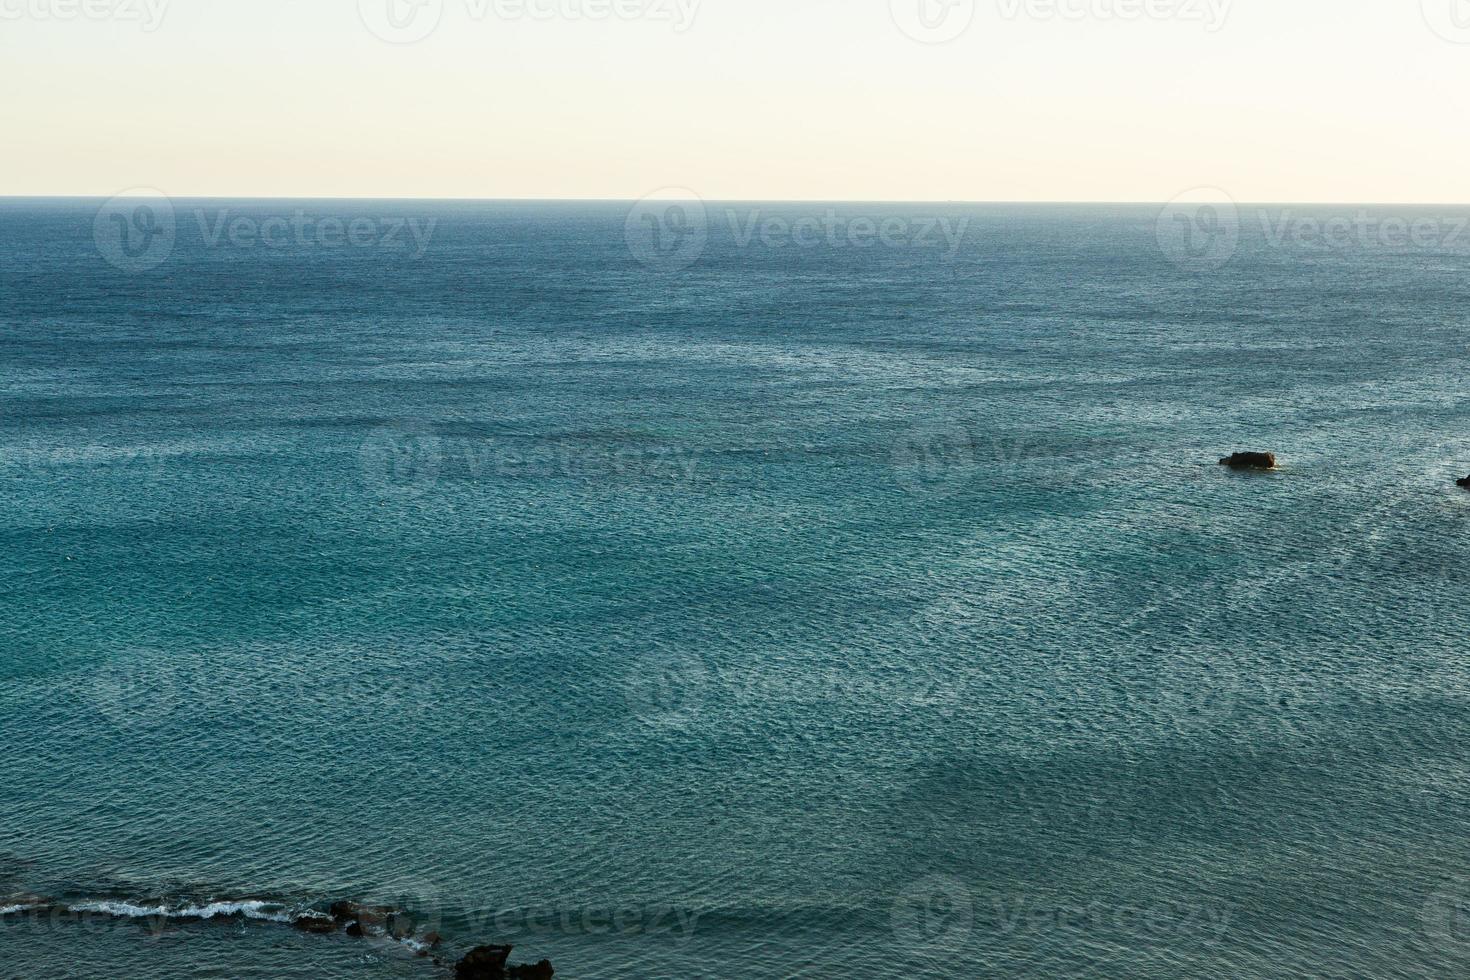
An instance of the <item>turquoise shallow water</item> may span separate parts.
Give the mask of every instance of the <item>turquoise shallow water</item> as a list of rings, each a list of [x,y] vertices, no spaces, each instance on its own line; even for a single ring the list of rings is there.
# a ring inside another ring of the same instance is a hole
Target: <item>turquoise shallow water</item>
[[[965,231],[957,247],[788,243],[779,229],[742,241],[749,217],[826,221],[828,205],[708,206],[708,240],[642,238],[625,205],[177,201],[166,256],[113,251],[96,201],[6,201],[0,217],[0,911],[23,896],[167,904],[253,898],[293,911],[348,897],[408,908],[452,950],[497,939],[571,977],[1444,976],[1470,969],[1470,679],[1466,668],[1469,496],[1452,482],[1470,472],[1470,236],[1452,234],[1465,209],[1370,209],[1373,222],[1432,220],[1442,233],[1419,241],[1280,239],[1247,208],[1229,256],[1160,238],[1157,207],[832,205],[837,222],[896,220],[911,238],[938,217]],[[18,912],[0,920],[0,976],[436,976],[435,967],[390,944],[304,936],[262,921],[72,920]],[[358,245],[212,238],[220,220],[290,218],[366,220]],[[1280,473],[1232,475],[1212,461],[1247,447],[1278,451]],[[399,221],[433,229],[422,248],[382,241]],[[1294,209],[1323,222],[1359,209]]]

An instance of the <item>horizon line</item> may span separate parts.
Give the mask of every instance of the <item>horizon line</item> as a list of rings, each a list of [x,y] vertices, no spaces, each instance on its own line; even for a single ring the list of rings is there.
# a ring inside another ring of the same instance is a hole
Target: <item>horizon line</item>
[[[432,203],[452,203],[635,204],[648,200],[681,200],[685,198],[661,198],[650,195],[639,198],[604,197],[480,197],[430,196],[279,195],[162,194],[169,200],[248,201],[334,201]],[[904,199],[861,198],[737,198],[701,197],[696,195],[693,199],[708,203],[730,204],[957,205],[983,206],[1027,205],[1074,206],[1166,206],[1171,200],[1139,199],[952,199],[930,198]],[[1233,202],[1239,206],[1437,207],[1470,208],[1470,201],[1398,200],[1394,201],[1289,200],[1242,200]],[[118,198],[148,195],[59,193],[55,194],[0,194],[0,201],[108,201]]]

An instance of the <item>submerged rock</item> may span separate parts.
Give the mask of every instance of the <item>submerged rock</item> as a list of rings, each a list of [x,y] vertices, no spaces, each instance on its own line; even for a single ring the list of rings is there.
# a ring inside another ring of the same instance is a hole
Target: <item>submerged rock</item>
[[[333,902],[329,909],[330,916],[339,921],[348,922],[354,921],[366,924],[382,924],[388,916],[394,913],[395,909],[385,906],[370,906],[348,901]]]
[[[456,980],[502,980],[505,974],[506,964],[513,947],[485,945],[476,948],[460,960],[455,969]]]
[[[297,918],[293,924],[295,929],[312,934],[329,934],[337,931],[338,924],[335,919],[323,916],[309,915]]]
[[[348,901],[332,903],[327,914],[313,913],[297,917],[293,923],[295,929],[312,934],[331,934],[340,931],[353,938],[384,935],[408,944],[422,957],[429,957],[441,945],[441,936],[433,930],[417,937],[413,920],[401,911],[385,906],[370,906]],[[555,972],[551,963],[545,960],[529,965],[508,966],[508,959],[514,947],[508,945],[485,945],[472,950],[455,967],[455,980],[552,980]],[[432,961],[437,965],[446,965],[435,955]]]
[[[459,962],[455,969],[456,980],[550,980],[555,975],[550,961],[542,960],[538,964],[507,967],[507,962],[513,947],[508,945],[486,945],[474,949]]]
[[[413,940],[417,934],[421,924],[412,914],[398,911],[387,916],[383,924],[384,932],[393,939],[400,941]],[[437,941],[437,933],[428,933]],[[428,936],[417,940],[421,942],[427,941]]]
[[[1278,460],[1274,454],[1261,452],[1239,452],[1220,460],[1220,465],[1226,466],[1236,469],[1276,469]]]
[[[403,939],[411,932],[411,928],[398,911],[391,907],[367,905],[349,901],[337,901],[330,906],[329,913],[336,923],[345,927],[345,931],[348,936],[359,938],[370,935],[388,934],[397,939]]]

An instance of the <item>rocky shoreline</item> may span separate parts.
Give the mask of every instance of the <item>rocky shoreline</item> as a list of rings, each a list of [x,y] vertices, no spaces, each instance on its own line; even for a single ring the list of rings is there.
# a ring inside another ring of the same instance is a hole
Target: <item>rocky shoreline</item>
[[[348,901],[332,903],[326,914],[312,913],[297,917],[292,925],[298,930],[314,934],[333,934],[339,932],[349,937],[384,936],[414,948],[419,956],[431,957],[436,965],[448,965],[433,953],[443,941],[437,932],[418,933],[413,917],[391,907],[366,905]],[[513,948],[509,945],[485,945],[472,950],[455,965],[455,980],[550,980],[555,973],[551,963],[545,959],[533,965],[509,966],[508,961]]]
[[[436,931],[421,931],[413,914],[392,907],[347,901],[333,902],[326,911],[290,912],[284,903],[254,899],[214,901],[172,906],[162,903],[104,899],[68,903],[29,894],[0,901],[0,918],[27,916],[40,918],[85,920],[90,918],[181,923],[255,921],[289,926],[301,932],[316,935],[341,935],[355,939],[384,938],[401,944],[440,967],[453,966],[456,980],[551,980],[556,971],[547,959],[531,965],[508,965],[512,945],[481,945],[455,962],[437,955],[443,939]]]

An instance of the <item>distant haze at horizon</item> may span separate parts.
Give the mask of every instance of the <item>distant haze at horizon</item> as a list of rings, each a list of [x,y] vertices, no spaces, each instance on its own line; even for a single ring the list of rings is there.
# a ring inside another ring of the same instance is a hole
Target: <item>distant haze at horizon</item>
[[[401,195],[355,196],[327,195],[167,194],[172,202],[296,202],[304,204],[327,202],[383,202],[453,204],[636,204],[647,198],[615,197],[446,197]],[[783,199],[736,198],[700,198],[704,204],[711,206],[778,206],[782,205],[889,206],[946,204],[967,207],[1005,206],[1066,207],[1162,207],[1172,202],[1161,200],[1036,200],[884,199],[787,198]],[[1470,201],[1422,201],[1232,200],[1236,206],[1246,208],[1352,208],[1439,207],[1470,210]],[[156,197],[157,188],[128,188],[116,195],[61,193],[21,194],[0,194],[0,201],[99,201]],[[1191,197],[1214,188],[1190,188],[1185,197]],[[670,188],[660,188],[652,197],[669,196]]]
[[[1153,16],[1122,17],[1129,0],[1061,0],[1059,11],[1031,0],[919,5],[908,0],[814,1],[796,9],[773,0],[617,0],[633,17],[592,19],[581,5],[533,7],[451,0],[393,10],[372,0],[302,5],[263,0],[244,8],[209,2],[105,0],[112,17],[62,19],[61,7],[30,0],[0,4],[0,80],[24,95],[0,107],[12,150],[0,163],[0,196],[109,196],[141,186],[179,197],[633,200],[667,187],[687,188],[709,201],[953,201],[957,203],[1156,203],[1197,187],[1219,187],[1239,202],[1446,204],[1465,201],[1465,134],[1443,107],[1467,76],[1470,34],[1452,15],[1451,0],[1393,5],[1305,0],[1286,8],[1242,0],[1152,0]]]

